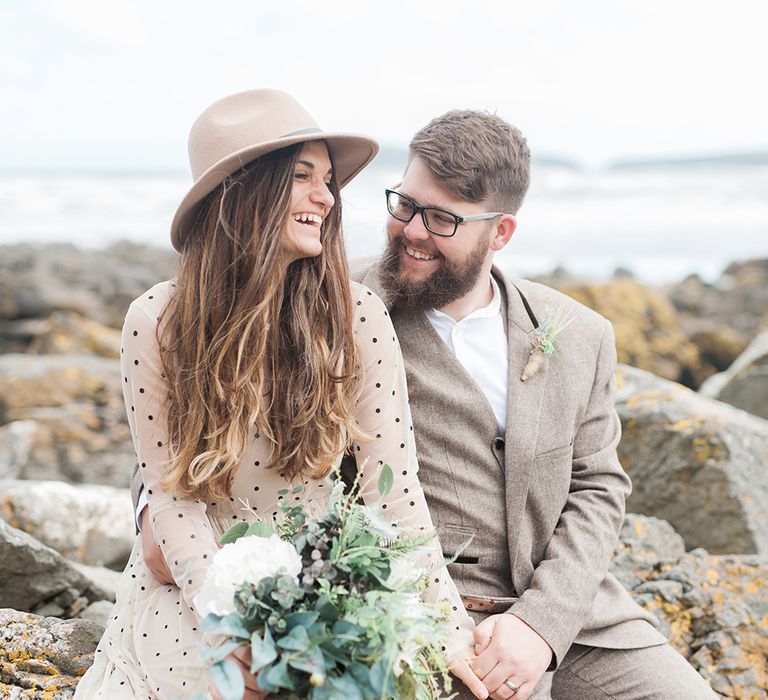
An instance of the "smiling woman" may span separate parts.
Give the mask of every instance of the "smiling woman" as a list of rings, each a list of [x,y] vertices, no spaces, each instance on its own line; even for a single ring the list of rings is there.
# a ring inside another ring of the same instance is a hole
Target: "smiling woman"
[[[215,643],[201,631],[204,614],[195,608],[195,599],[224,534],[234,522],[278,519],[281,493],[288,485],[298,486],[297,497],[322,510],[333,489],[333,472],[345,451],[355,452],[360,472],[361,496],[388,516],[420,530],[434,531],[417,475],[416,455],[402,359],[388,313],[373,292],[349,281],[341,227],[340,189],[374,157],[379,147],[367,137],[322,132],[308,114],[289,95],[268,89],[232,95],[212,105],[193,125],[189,146],[194,182],[175,215],[170,236],[181,257],[177,279],[159,283],[132,303],[124,323],[121,360],[125,403],[139,466],[133,485],[147,497],[149,514],[118,587],[116,605],[93,664],[78,686],[76,697],[117,699],[189,697],[209,692],[208,668],[199,654],[200,642]],[[424,550],[423,568],[435,573],[423,596],[452,608],[450,649],[454,672],[485,697],[483,686],[467,666],[472,624],[442,563],[441,547],[435,539]],[[262,697],[242,648],[230,653],[242,671],[248,699]],[[154,577],[147,560],[158,545],[170,571],[166,583]],[[397,475],[391,492],[383,496],[376,487],[385,463]]]

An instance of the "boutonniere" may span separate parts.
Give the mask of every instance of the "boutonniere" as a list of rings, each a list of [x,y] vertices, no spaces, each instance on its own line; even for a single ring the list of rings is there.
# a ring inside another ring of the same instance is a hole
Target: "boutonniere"
[[[567,314],[562,306],[554,313],[550,307],[545,310],[545,317],[541,325],[533,331],[531,341],[532,345],[529,356],[520,378],[524,382],[536,375],[543,365],[545,359],[551,356],[555,351],[555,342],[558,337],[572,321],[573,317]]]

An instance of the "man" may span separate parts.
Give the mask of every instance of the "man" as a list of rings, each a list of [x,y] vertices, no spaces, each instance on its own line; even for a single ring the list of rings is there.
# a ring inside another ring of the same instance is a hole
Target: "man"
[[[449,570],[478,626],[475,633],[477,659],[472,666],[495,700],[614,698],[696,699],[716,697],[703,680],[654,628],[655,619],[635,604],[608,569],[631,484],[615,456],[621,428],[614,406],[615,349],[612,328],[604,318],[553,290],[527,281],[511,281],[492,266],[494,254],[509,244],[529,181],[529,150],[520,132],[499,117],[483,112],[453,111],[435,119],[414,136],[402,182],[387,193],[387,248],[381,260],[355,269],[353,276],[379,294],[388,303],[405,359],[420,466],[420,477],[446,556],[454,555],[472,537]],[[521,378],[537,339],[554,340],[554,354],[536,356],[539,367]],[[559,319],[560,335],[551,333]],[[464,688],[460,698],[474,697]]]

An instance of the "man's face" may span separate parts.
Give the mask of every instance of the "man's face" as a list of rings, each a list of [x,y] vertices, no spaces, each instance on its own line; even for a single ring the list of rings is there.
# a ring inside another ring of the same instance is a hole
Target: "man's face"
[[[388,215],[386,228],[388,241],[383,260],[382,280],[390,301],[395,307],[423,309],[443,307],[468,293],[475,285],[483,272],[490,268],[491,255],[490,244],[494,231],[494,220],[462,223],[452,237],[443,237],[433,234],[425,228],[421,215],[417,214],[408,224]],[[488,204],[468,202],[458,198],[443,187],[417,155],[411,161],[397,190],[416,201],[420,206],[435,206],[463,217],[488,211]]]

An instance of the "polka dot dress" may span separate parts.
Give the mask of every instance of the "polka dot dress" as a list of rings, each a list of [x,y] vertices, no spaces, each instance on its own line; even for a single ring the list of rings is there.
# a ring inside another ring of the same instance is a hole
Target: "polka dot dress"
[[[203,639],[193,602],[223,533],[237,521],[269,520],[278,516],[278,491],[288,484],[273,470],[264,469],[270,458],[268,442],[254,433],[234,481],[232,495],[227,499],[205,501],[176,497],[160,486],[163,466],[169,457],[167,434],[163,418],[163,404],[167,391],[155,335],[158,319],[173,290],[174,282],[161,282],[131,304],[123,328],[121,363],[126,409],[155,534],[177,585],[160,585],[145,566],[139,536],[119,582],[115,609],[96,652],[94,664],[79,683],[75,697],[86,699],[183,698],[208,691],[208,676],[196,650]],[[362,495],[367,504],[379,504],[383,513],[403,530],[434,530],[417,474],[418,468],[402,358],[389,315],[379,298],[363,286],[351,282],[355,312],[354,331],[365,364],[365,380],[355,418],[370,439],[354,445],[355,458],[362,471]],[[472,644],[473,623],[461,604],[459,595],[444,566],[439,542],[433,538],[418,565],[432,572],[423,598],[433,601],[448,599],[453,616],[449,653]],[[303,497],[311,512],[322,512],[333,484],[331,476],[321,480],[305,479]],[[390,464],[394,473],[394,486],[384,498],[379,495],[377,485],[381,465]]]

